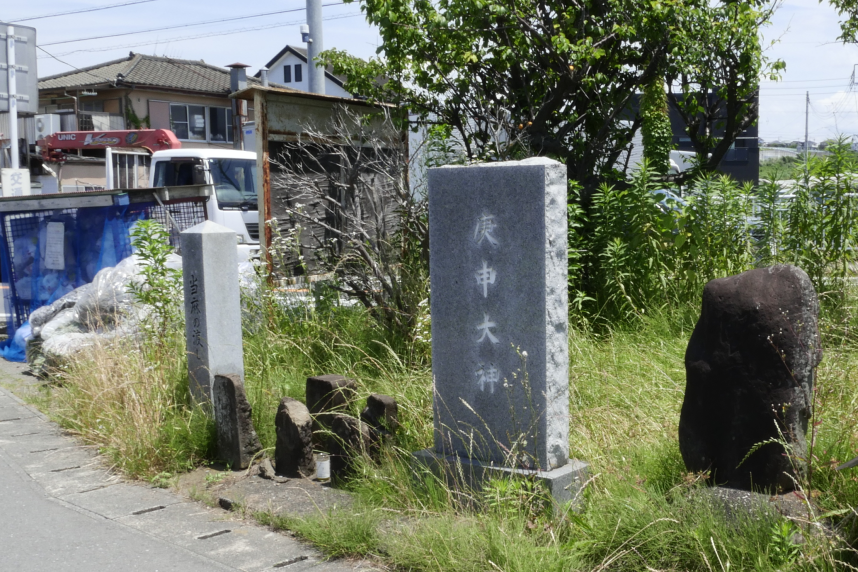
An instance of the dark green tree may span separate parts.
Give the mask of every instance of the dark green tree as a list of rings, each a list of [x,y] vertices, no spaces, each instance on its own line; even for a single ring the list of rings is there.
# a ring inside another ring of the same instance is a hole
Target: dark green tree
[[[668,171],[673,138],[665,89],[661,78],[657,77],[644,87],[640,105],[641,126],[644,155],[652,169],[659,174],[665,175]]]
[[[761,75],[775,80],[786,65],[781,61],[769,62],[763,52],[758,33],[760,26],[769,21],[774,5],[762,6],[755,2],[726,2],[690,12],[682,26],[674,30],[675,48],[671,50],[668,59],[666,76],[669,89],[668,97],[671,105],[677,109],[687,127],[686,131],[697,155],[699,168],[683,174],[682,180],[696,176],[700,170],[713,172],[726,153],[745,130],[757,121],[759,115],[758,82]]]
[[[707,80],[712,59],[703,55],[706,49],[731,56],[718,64],[724,68],[737,104],[728,109],[741,116],[756,117],[756,108],[746,96],[755,89],[758,75],[766,66],[756,38],[756,26],[768,19],[769,11],[753,2],[731,12],[725,4],[703,0],[583,0],[574,2],[555,0],[359,0],[368,21],[378,26],[383,41],[379,58],[365,63],[336,50],[325,53],[322,59],[348,78],[346,89],[366,97],[406,105],[418,122],[450,125],[468,159],[499,160],[534,154],[551,156],[566,163],[570,178],[581,183],[586,198],[601,182],[625,180],[621,159],[641,123],[640,115],[632,112],[634,95],[651,82],[671,79],[686,87],[717,87]],[[720,47],[704,44],[711,39],[696,33],[699,29],[717,26],[734,13],[746,18],[733,37],[722,33],[711,38],[728,43]],[[728,147],[745,122],[731,122],[724,136]],[[712,146],[715,164],[722,148]]]
[[[842,34],[838,39],[845,43],[858,43],[858,0],[829,0],[829,2],[837,11],[839,16],[842,18],[840,23]]]

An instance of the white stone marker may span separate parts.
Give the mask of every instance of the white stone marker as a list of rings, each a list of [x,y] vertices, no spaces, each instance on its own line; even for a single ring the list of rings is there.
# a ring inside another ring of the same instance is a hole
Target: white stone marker
[[[189,378],[192,397],[199,402],[211,402],[213,382],[216,375],[239,375],[243,381],[244,375],[239,282],[237,260],[237,239],[234,231],[210,221],[206,221],[182,232],[181,239],[185,301],[186,333]]]
[[[548,481],[555,496],[568,501],[568,485],[586,469],[582,462],[570,463],[568,441],[569,431],[566,167],[554,160],[538,158],[521,161],[434,169],[429,172],[430,265],[435,434],[435,451],[418,453],[416,457],[452,458],[473,468],[504,467],[510,470],[539,471]]]

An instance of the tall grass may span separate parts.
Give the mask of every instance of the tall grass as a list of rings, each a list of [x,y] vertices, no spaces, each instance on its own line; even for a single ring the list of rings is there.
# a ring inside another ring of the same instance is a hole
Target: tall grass
[[[858,194],[858,161],[845,145],[834,145],[829,156],[811,158],[807,169],[795,173],[798,179],[794,187],[783,191],[775,182],[757,188],[738,184],[726,176],[701,178],[683,190],[684,205],[654,193],[665,186],[645,164],[627,187],[602,186],[594,196],[589,212],[570,208],[570,298],[573,302],[573,316],[583,325],[605,327],[634,321],[649,313],[700,301],[703,286],[711,279],[733,275],[753,268],[778,263],[796,264],[808,273],[820,297],[824,314],[840,320],[854,320],[854,313],[844,313],[844,292],[852,276],[858,238]]]
[[[65,428],[78,434],[85,442],[96,446],[119,471],[133,477],[148,478],[160,473],[186,472],[213,457],[215,424],[204,409],[192,403],[189,396],[183,333],[171,335],[157,344],[149,344],[140,340],[102,341],[89,348],[76,360],[55,375],[56,384],[40,397],[53,419]]]
[[[273,422],[277,401],[286,395],[302,398],[307,375],[335,372],[356,378],[361,397],[375,391],[392,395],[399,401],[402,429],[377,460],[361,459],[347,488],[355,495],[357,505],[349,510],[300,519],[265,516],[265,521],[295,531],[332,555],[375,554],[395,568],[413,570],[802,570],[836,569],[835,559],[844,558],[821,536],[805,532],[806,544],[796,548],[789,542],[793,529],[784,529],[772,518],[728,518],[723,508],[704,494],[698,477],[685,471],[678,448],[677,426],[684,387],[683,353],[696,316],[693,305],[651,314],[630,325],[593,332],[574,329],[570,332],[571,455],[590,462],[592,476],[585,489],[585,506],[580,513],[553,506],[544,491],[527,481],[495,481],[484,490],[452,489],[430,473],[411,465],[411,452],[432,445],[431,373],[423,358],[408,362],[414,348],[396,345],[363,309],[333,307],[323,311],[299,310],[280,304],[245,322],[246,390],[254,408],[255,424],[266,448],[274,445]],[[122,471],[140,476],[185,469],[212,457],[211,425],[203,413],[189,405],[182,341],[178,338],[162,346],[131,345],[101,346],[66,372],[51,394],[52,413],[68,427],[102,449]],[[819,374],[814,481],[806,486],[824,511],[836,512],[835,520],[847,521],[849,507],[858,505],[858,480],[852,474],[831,469],[858,448],[858,388],[854,383],[858,358],[850,338],[829,336]],[[275,289],[259,296],[281,296]]]
[[[270,523],[297,531],[331,555],[375,554],[394,567],[410,570],[833,570],[856,564],[851,554],[803,521],[792,525],[761,514],[754,518],[730,516],[703,491],[700,476],[685,472],[676,437],[685,379],[683,355],[699,310],[701,288],[710,279],[772,262],[806,263],[825,304],[822,326],[825,357],[818,371],[811,439],[814,443],[812,480],[800,485],[852,542],[858,535],[852,507],[858,505],[858,476],[833,469],[858,450],[858,352],[853,334],[856,295],[850,284],[854,232],[850,192],[852,165],[835,157],[813,164],[799,200],[784,206],[772,186],[756,193],[722,178],[700,180],[687,191],[688,206],[660,210],[646,169],[624,191],[605,186],[595,197],[589,216],[571,207],[570,272],[575,327],[570,332],[570,452],[592,466],[581,513],[555,506],[538,485],[528,480],[493,481],[483,490],[455,489],[411,463],[412,452],[432,445],[432,380],[426,332],[406,339],[383,328],[365,310],[340,306],[318,290],[315,304],[263,282],[243,297],[246,390],[263,446],[274,447],[274,416],[281,397],[303,398],[308,375],[341,374],[357,380],[359,398],[352,415],[370,392],[393,395],[399,403],[401,429],[377,459],[360,459],[347,486],[357,500],[352,510],[299,519],[265,517]],[[47,400],[55,418],[103,450],[121,470],[138,477],[185,469],[212,457],[212,426],[204,412],[189,403],[182,334],[174,331],[158,342],[130,342],[98,346],[63,373]],[[790,538],[801,529],[807,542],[796,548]],[[428,315],[416,321],[426,327]]]
[[[376,463],[365,458],[348,486],[359,500],[356,509],[276,522],[301,534],[333,555],[373,553],[401,569],[416,570],[789,570],[835,570],[846,556],[833,548],[826,537],[812,533],[805,523],[785,524],[771,515],[729,515],[722,506],[705,494],[699,476],[685,472],[677,441],[677,426],[684,389],[683,355],[693,323],[688,311],[647,317],[634,328],[614,329],[599,335],[575,330],[570,334],[570,404],[573,415],[570,439],[572,456],[589,461],[592,477],[585,490],[586,502],[582,512],[545,510],[551,500],[520,482],[494,482],[485,490],[450,489],[441,480],[410,463],[410,438],[395,441]],[[856,437],[854,430],[858,389],[851,380],[857,366],[854,349],[846,343],[826,356],[827,364],[819,371],[817,456],[814,482],[804,486],[821,506],[821,512],[834,511],[841,520],[858,500],[858,478],[833,471],[832,466],[848,458]],[[792,544],[792,534],[803,530],[807,541],[800,548]],[[431,434],[427,401],[423,431]]]

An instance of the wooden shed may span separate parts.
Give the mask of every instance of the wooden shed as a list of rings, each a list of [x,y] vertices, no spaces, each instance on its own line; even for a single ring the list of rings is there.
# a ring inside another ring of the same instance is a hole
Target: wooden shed
[[[257,182],[260,220],[265,230],[260,233],[260,245],[271,269],[286,276],[315,271],[312,254],[323,241],[332,240],[331,229],[341,230],[346,221],[337,220],[337,212],[329,205],[350,200],[344,194],[349,170],[362,169],[356,176],[360,178],[360,185],[374,187],[378,204],[358,205],[363,217],[372,217],[388,231],[397,224],[395,202],[383,199],[392,189],[380,188],[389,184],[351,160],[357,153],[369,157],[368,144],[357,131],[375,133],[374,159],[390,150],[388,161],[405,161],[407,156],[407,136],[385,119],[398,110],[393,106],[372,104],[356,99],[316,94],[281,88],[253,86],[235,93],[231,97],[250,101],[255,111],[254,142],[257,159]],[[295,249],[279,248],[273,258],[269,246],[276,242],[278,236],[294,238]],[[354,131],[345,130],[337,118],[345,114],[358,124]],[[297,230],[295,217],[296,203],[308,215]],[[399,172],[404,174],[406,170],[400,163]],[[379,140],[386,142],[379,148]]]

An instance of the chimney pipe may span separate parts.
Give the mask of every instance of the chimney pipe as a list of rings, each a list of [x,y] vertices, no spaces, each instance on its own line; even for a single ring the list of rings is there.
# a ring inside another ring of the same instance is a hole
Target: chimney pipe
[[[267,67],[263,67],[260,69],[260,73],[261,85],[264,87],[268,87],[269,85],[268,73],[269,71]]]
[[[312,93],[325,94],[325,71],[323,66],[317,67],[315,60],[324,49],[323,42],[322,9],[321,0],[306,0],[306,8],[307,22],[309,26],[309,38],[307,43],[308,61],[308,91]]]
[[[232,127],[233,133],[233,145],[234,149],[243,150],[243,143],[242,130],[246,113],[246,101],[236,99],[232,99],[232,103],[233,123]],[[234,93],[247,88],[247,75],[246,71],[247,65],[240,63],[235,63],[227,66],[230,70],[230,92]]]

